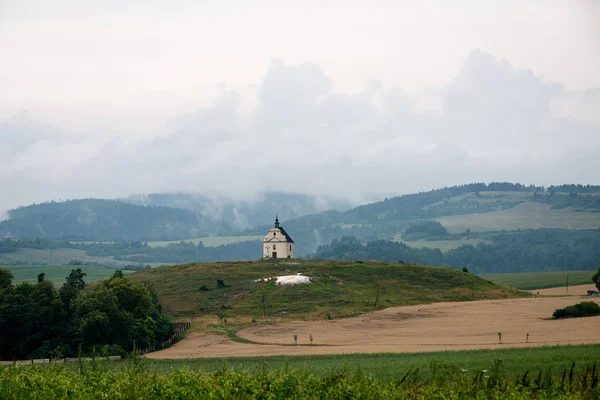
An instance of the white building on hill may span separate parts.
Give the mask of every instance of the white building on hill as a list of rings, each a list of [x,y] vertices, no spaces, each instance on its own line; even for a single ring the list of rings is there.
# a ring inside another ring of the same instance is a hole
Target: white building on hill
[[[286,258],[294,258],[294,242],[284,229],[279,223],[278,219],[276,216],[274,227],[270,229],[267,235],[265,235],[263,243],[263,258],[267,259]]]

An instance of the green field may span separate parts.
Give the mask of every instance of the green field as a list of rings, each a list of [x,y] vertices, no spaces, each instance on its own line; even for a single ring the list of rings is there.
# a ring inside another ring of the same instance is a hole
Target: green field
[[[517,297],[525,295],[513,289],[498,286],[474,275],[445,267],[433,267],[387,262],[365,262],[322,260],[275,260],[261,261],[208,263],[167,266],[139,271],[131,275],[130,279],[143,283],[152,284],[158,293],[165,312],[174,317],[196,317],[220,315],[229,319],[236,317],[249,321],[252,317],[260,317],[263,312],[262,300],[264,295],[266,315],[285,319],[315,318],[342,317],[373,311],[379,289],[379,308],[444,301],[464,301],[473,299],[488,299]],[[298,272],[310,277],[314,283],[309,285],[293,286],[275,286],[274,282],[255,282],[255,280],[284,275],[296,275]],[[216,284],[218,279],[223,280],[227,287],[218,289]]]
[[[402,235],[400,233],[394,237],[393,241],[400,242],[412,247],[419,248],[426,248],[439,249],[444,253],[448,251],[459,247],[463,245],[476,245],[481,242],[486,243],[491,243],[491,241],[482,239],[470,239],[466,238],[454,240],[430,240],[422,239],[410,241],[406,241],[402,239]]]
[[[103,398],[141,399],[158,398],[180,399],[201,398],[228,399],[461,399],[496,399],[500,398],[523,399],[595,399],[600,397],[600,371],[596,363],[600,345],[589,345],[520,349],[490,350],[410,354],[367,354],[345,355],[151,361],[134,357],[125,361],[98,361],[57,365],[12,366],[0,367],[0,399],[40,398],[69,398],[80,399]]]
[[[552,209],[547,204],[530,202],[525,202],[507,210],[461,215],[457,215],[435,218],[451,233],[460,233],[469,229],[473,232],[482,232],[508,230],[549,228],[560,229],[596,229],[600,227],[600,213],[588,212],[574,212],[572,208]]]
[[[549,368],[557,374],[570,367],[573,360],[579,364],[592,363],[597,360],[597,356],[600,352],[600,344],[593,345],[536,347],[516,349],[476,350],[418,353],[390,353],[287,356],[208,358],[173,360],[144,360],[149,371],[169,373],[183,368],[210,373],[224,367],[237,371],[260,372],[266,363],[270,370],[284,370],[286,367],[291,370],[301,370],[312,374],[323,375],[332,370],[346,370],[352,374],[360,370],[379,379],[394,379],[412,369],[418,369],[425,375],[431,363],[437,361],[473,372],[490,369],[494,359],[502,359],[504,372],[511,377],[522,374],[528,370],[533,371]],[[116,363],[108,366],[119,369],[123,367],[123,363]]]
[[[90,263],[95,262],[108,265],[120,266],[124,266],[132,263],[128,262],[115,260],[114,257],[105,257],[87,256],[85,250],[74,249],[70,248],[61,248],[49,250],[43,250],[28,248],[20,248],[15,252],[4,253],[0,254],[0,264],[10,265],[27,264],[40,265],[44,264],[51,265],[66,265],[73,260],[77,260]]]
[[[65,279],[73,269],[81,268],[87,275],[84,279],[87,282],[92,282],[109,277],[114,273],[115,269],[92,266],[49,266],[43,265],[39,266],[31,265],[17,265],[13,266],[0,266],[1,269],[6,269],[12,272],[14,278],[13,283],[29,282],[36,283],[38,274],[45,273],[45,278],[58,286],[65,282]],[[134,271],[127,271],[123,270],[124,275]]]
[[[199,242],[202,242],[205,247],[215,247],[223,245],[232,244],[245,241],[249,241],[262,240],[264,236],[210,236],[206,237],[203,237],[191,239],[183,240],[183,242],[188,242],[193,243],[197,246]],[[157,242],[150,242],[147,244],[151,247],[163,247],[173,243],[179,243],[182,241],[161,241]]]
[[[530,290],[565,286],[567,282],[567,275],[569,285],[593,284],[591,278],[595,271],[591,270],[587,271],[546,272],[530,273],[517,273],[495,274],[483,274],[478,276],[498,284],[513,287],[522,290]]]

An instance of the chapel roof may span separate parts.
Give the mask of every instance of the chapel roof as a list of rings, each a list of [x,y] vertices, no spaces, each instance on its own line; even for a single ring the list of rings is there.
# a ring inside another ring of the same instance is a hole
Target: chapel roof
[[[287,232],[286,233],[285,229],[279,224],[278,217],[276,214],[275,225],[274,223],[274,228],[279,229],[282,234],[286,239],[286,242],[294,243],[294,242]]]

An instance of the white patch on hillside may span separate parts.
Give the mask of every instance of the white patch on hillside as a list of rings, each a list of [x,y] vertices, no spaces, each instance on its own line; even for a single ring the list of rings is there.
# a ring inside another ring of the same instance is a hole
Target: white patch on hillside
[[[310,277],[302,276],[300,272],[296,275],[292,275],[282,276],[268,278],[258,279],[254,282],[258,282],[262,281],[267,282],[271,280],[275,280],[275,284],[284,286],[303,285],[312,283]]]

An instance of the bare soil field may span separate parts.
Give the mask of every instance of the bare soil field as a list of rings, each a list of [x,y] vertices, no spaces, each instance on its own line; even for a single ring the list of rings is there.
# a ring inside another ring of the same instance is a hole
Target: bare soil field
[[[551,288],[543,289],[529,290],[529,292],[534,294],[538,294],[542,296],[583,296],[587,295],[587,290],[598,290],[594,284],[588,284],[586,285],[580,285],[572,286],[565,288],[564,286],[560,287]]]
[[[600,299],[583,296],[555,296],[552,291],[564,292],[564,288],[538,290],[551,297],[541,296],[535,298],[441,303],[391,308],[352,318],[323,321],[300,321],[269,325],[259,325],[242,329],[237,335],[243,339],[261,344],[250,344],[234,342],[225,335],[194,333],[172,347],[165,350],[147,354],[147,358],[181,358],[321,354],[372,353],[389,352],[419,352],[555,345],[600,343],[600,317],[557,320],[549,320],[554,310],[586,300],[591,300],[600,304]],[[569,288],[572,293],[585,293],[587,285]],[[294,345],[294,335],[298,336],[298,345]],[[503,333],[500,344],[498,332]],[[313,345],[310,345],[310,334],[313,338]]]

